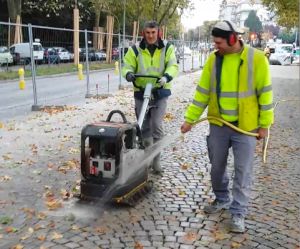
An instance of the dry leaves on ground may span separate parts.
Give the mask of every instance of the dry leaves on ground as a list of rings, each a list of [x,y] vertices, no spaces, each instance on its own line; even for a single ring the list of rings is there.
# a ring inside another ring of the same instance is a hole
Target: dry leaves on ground
[[[198,236],[196,232],[190,231],[188,232],[187,232],[183,238],[185,241],[189,242],[193,242],[197,240],[198,238]]]
[[[59,239],[63,238],[63,235],[57,232],[53,232],[52,237],[52,239],[56,240]]]
[[[145,247],[139,242],[135,242],[134,249],[142,249]]]

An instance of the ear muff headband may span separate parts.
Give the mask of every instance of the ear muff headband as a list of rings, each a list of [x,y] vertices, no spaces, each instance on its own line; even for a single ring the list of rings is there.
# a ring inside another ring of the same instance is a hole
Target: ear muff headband
[[[231,32],[228,37],[227,40],[227,42],[229,46],[233,46],[237,41],[237,35],[232,26],[230,22],[226,20],[223,21],[226,22],[228,25],[231,31]]]

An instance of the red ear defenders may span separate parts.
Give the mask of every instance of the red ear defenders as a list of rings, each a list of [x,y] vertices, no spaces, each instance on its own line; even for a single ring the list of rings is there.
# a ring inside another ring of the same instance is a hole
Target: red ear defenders
[[[162,32],[159,28],[158,31],[158,37],[156,38],[161,39],[162,37]],[[145,35],[143,30],[142,33],[143,38],[145,38]]]
[[[231,31],[228,37],[227,38],[227,43],[229,46],[233,46],[237,41],[238,38],[236,33],[233,28],[230,22],[226,20],[223,21],[226,22],[230,28]]]

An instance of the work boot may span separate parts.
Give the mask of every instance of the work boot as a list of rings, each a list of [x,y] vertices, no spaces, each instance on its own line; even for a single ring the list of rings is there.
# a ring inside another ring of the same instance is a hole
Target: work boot
[[[208,214],[212,214],[217,213],[225,209],[229,209],[231,202],[229,201],[222,202],[217,200],[214,200],[211,204],[204,207],[204,212]]]
[[[242,215],[236,214],[237,215],[233,215],[232,218],[230,226],[230,231],[236,233],[243,233],[245,232],[245,228],[244,217]]]
[[[160,161],[161,154],[159,153],[158,155],[154,157],[152,164],[153,173],[157,175],[161,175],[162,177],[163,173],[163,170],[161,166]]]
[[[147,148],[153,145],[153,138],[151,137],[147,137],[149,138],[144,138],[143,141],[143,145],[147,151]]]

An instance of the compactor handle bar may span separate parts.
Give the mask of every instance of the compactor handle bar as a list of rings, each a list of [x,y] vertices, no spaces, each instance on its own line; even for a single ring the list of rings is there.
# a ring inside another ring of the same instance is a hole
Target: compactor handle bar
[[[110,122],[113,115],[114,114],[118,114],[122,117],[123,121],[123,123],[127,123],[127,120],[123,112],[119,110],[112,110],[109,114],[106,120],[106,122]]]
[[[136,78],[151,78],[159,80],[160,78],[160,77],[152,75],[148,75],[138,74],[134,74]]]
[[[158,80],[162,77],[152,75],[136,74],[133,75],[137,78],[149,78],[156,79],[156,83],[158,83]],[[135,81],[132,82],[134,86],[135,87],[139,89],[143,90],[143,88],[136,85]],[[162,88],[161,86],[160,88]]]

